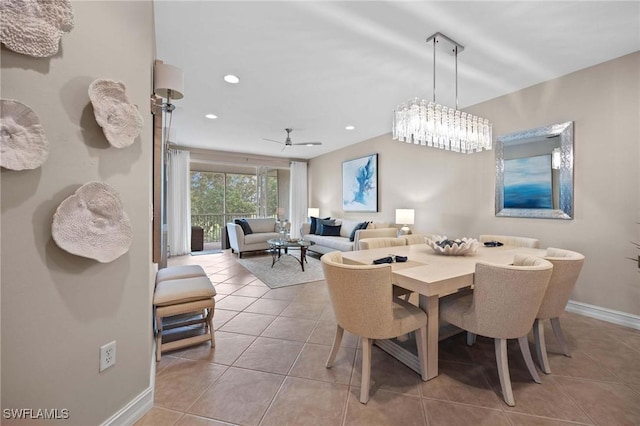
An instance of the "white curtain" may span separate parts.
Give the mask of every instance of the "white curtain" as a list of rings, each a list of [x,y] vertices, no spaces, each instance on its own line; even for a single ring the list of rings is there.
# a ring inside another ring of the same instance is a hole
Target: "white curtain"
[[[190,184],[190,151],[182,150],[168,149],[167,194],[167,239],[171,256],[176,256],[190,253],[191,249]]]
[[[290,168],[290,210],[291,236],[295,238],[300,237],[300,229],[302,225],[307,219],[308,194],[307,185],[307,162],[298,162],[292,161]]]

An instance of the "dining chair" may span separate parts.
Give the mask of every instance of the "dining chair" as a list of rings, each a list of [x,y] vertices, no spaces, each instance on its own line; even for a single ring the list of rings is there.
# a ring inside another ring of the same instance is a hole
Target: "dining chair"
[[[435,234],[412,234],[408,235],[402,235],[397,237],[400,239],[404,239],[407,245],[421,244],[425,244],[426,243],[425,239],[428,238],[433,238],[431,237]]]
[[[509,371],[507,355],[507,339],[518,339],[519,346],[528,369],[535,382],[541,383],[531,357],[527,337],[542,302],[554,266],[548,261],[535,256],[515,255],[513,265],[496,265],[480,262],[476,264],[473,294],[443,301],[440,311],[440,318],[475,335],[485,336],[494,339],[496,361],[504,400],[510,406],[515,406]]]
[[[359,250],[365,250],[379,248],[391,247],[402,246],[406,245],[406,240],[401,238],[387,237],[378,237],[374,238],[366,238],[359,240]]]
[[[553,264],[553,271],[543,300],[533,325],[534,336],[537,356],[541,370],[547,374],[551,373],[546,350],[543,321],[549,319],[555,336],[565,356],[572,357],[560,325],[560,316],[564,311],[582,268],[585,256],[577,252],[555,248],[548,248],[545,259]]]
[[[370,265],[349,265],[343,263],[341,252],[331,252],[321,257],[323,271],[337,323],[335,336],[331,352],[326,363],[326,368],[331,368],[339,351],[344,329],[362,338],[362,377],[360,395],[360,402],[364,404],[368,403],[370,388],[371,358],[372,343],[376,339],[391,339],[415,331],[422,380],[427,381],[426,362],[427,314],[419,308],[401,299],[392,296],[392,270],[390,264]]]
[[[540,241],[534,238],[514,236],[502,235],[492,235],[487,234],[478,236],[481,243],[492,241],[496,241],[500,242],[505,245],[525,247],[534,248],[540,248]]]
[[[390,237],[378,237],[374,238],[366,238],[359,241],[359,250],[366,250],[371,249],[402,246],[406,246],[406,240],[400,237],[396,238]],[[412,291],[394,285],[393,290],[394,297],[399,297],[404,296],[405,301],[409,301]]]

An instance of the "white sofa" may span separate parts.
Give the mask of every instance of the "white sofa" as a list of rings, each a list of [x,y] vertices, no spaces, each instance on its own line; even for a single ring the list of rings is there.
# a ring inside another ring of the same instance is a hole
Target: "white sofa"
[[[370,223],[366,229],[357,230],[355,233],[354,241],[350,241],[349,237],[352,231],[357,224],[363,222],[362,220],[335,219],[336,225],[341,224],[340,236],[326,236],[310,234],[310,223],[304,223],[301,230],[303,239],[316,243],[307,250],[322,254],[334,251],[351,251],[358,250],[359,244],[359,240],[366,238],[389,237],[396,237],[398,229],[390,226],[388,223]]]
[[[277,222],[275,218],[254,218],[252,219],[246,219],[253,233],[246,235],[241,226],[235,223],[227,223],[227,228],[229,243],[233,252],[238,254],[238,258],[241,258],[241,254],[245,252],[265,250],[270,249],[267,240],[280,237],[281,236],[276,229]]]

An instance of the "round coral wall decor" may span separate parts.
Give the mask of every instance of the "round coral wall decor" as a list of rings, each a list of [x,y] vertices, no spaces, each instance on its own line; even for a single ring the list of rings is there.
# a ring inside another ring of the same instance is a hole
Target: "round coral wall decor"
[[[0,99],[0,165],[6,169],[17,170],[34,169],[40,167],[46,160],[48,156],[49,144],[39,118],[35,112],[26,105],[16,100]]]
[[[117,148],[123,148],[132,145],[135,139],[140,133],[144,124],[143,119],[137,107],[131,103],[126,94],[126,86],[121,82],[105,79],[96,79],[89,87],[88,93],[94,109],[94,113],[97,123],[101,126],[106,137],[110,144]]]
[[[132,241],[132,228],[128,217],[124,211],[119,195],[111,186],[100,182],[89,182],[78,189],[74,194],[63,201],[58,207],[53,219],[52,236],[57,245],[64,250],[72,254],[97,260],[102,263],[111,262],[126,253],[130,248]]]
[[[71,31],[74,26],[73,10],[69,0],[1,0],[0,5],[0,41],[9,49],[15,52],[35,57],[51,57],[58,52],[60,39],[62,35]]]

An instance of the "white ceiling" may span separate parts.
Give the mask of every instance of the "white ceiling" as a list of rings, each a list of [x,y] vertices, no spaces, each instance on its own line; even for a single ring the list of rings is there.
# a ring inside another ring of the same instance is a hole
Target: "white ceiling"
[[[391,131],[391,116],[395,106],[413,97],[432,99],[433,50],[424,41],[438,30],[466,47],[458,59],[459,104],[462,108],[640,50],[640,2],[529,2],[323,1],[286,2],[278,1],[177,1],[155,0],[157,59],[184,69],[184,98],[177,101],[172,123],[178,144],[192,147],[293,158],[308,159]],[[437,101],[454,107],[454,59],[440,53],[437,57]],[[323,146],[286,148],[261,138],[285,140],[285,127],[292,127],[292,142],[322,141]],[[222,81],[225,74],[236,74],[241,83],[234,85]],[[209,112],[220,117],[212,121],[203,116]],[[354,125],[356,130],[346,131],[346,125]]]

